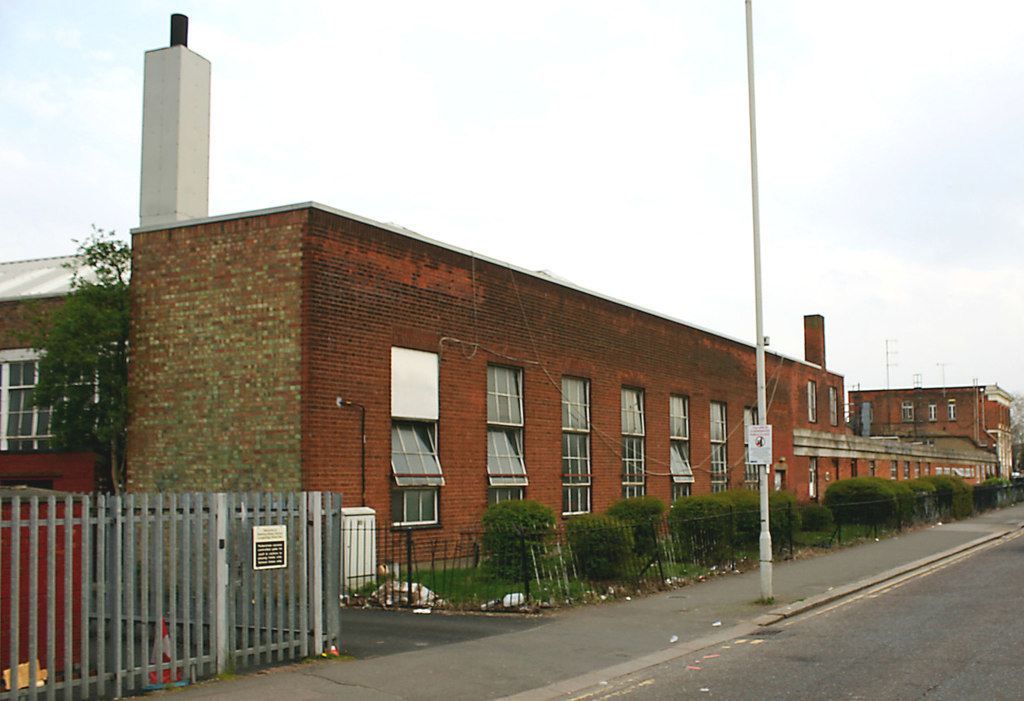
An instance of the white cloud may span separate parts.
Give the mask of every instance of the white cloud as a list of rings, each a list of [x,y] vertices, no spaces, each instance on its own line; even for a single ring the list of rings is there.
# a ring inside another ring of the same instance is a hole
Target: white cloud
[[[124,232],[137,222],[142,51],[166,45],[169,13],[181,10],[191,17],[190,46],[213,63],[211,213],[225,213],[313,199],[529,268],[547,268],[586,287],[735,337],[753,339],[752,252],[743,3],[642,1],[636,3],[530,0],[511,8],[466,1],[349,3],[184,2],[106,0],[93,4],[44,0],[4,8],[0,61],[17,69],[0,78],[0,198],[11,236],[0,245],[6,259],[67,253],[90,223]],[[973,5],[871,0],[847,5],[808,0],[754,2],[766,327],[776,351],[802,356],[802,314],[825,313],[830,366],[866,387],[885,384],[884,339],[899,338],[897,375],[907,385],[915,371],[937,384],[936,363],[945,363],[949,381],[1000,381],[1009,389],[1024,390],[1024,374],[1011,362],[1023,339],[1024,292],[1013,264],[1024,254],[1024,167],[1020,163],[1024,115],[1024,44],[1018,40],[1024,6],[1002,0]]]

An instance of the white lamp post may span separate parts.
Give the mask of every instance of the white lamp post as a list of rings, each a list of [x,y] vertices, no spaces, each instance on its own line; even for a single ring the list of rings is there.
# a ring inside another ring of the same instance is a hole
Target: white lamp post
[[[751,0],[745,0],[747,52],[749,117],[750,123],[751,163],[753,229],[756,336],[756,356],[758,427],[767,426],[767,414],[765,368],[765,338],[763,328],[761,282],[759,213],[754,78],[752,22],[752,9]],[[766,602],[773,598],[772,548],[769,522],[768,473],[771,458],[758,467],[759,478],[761,527],[759,546],[761,599]],[[768,445],[771,446],[770,429],[768,429]]]

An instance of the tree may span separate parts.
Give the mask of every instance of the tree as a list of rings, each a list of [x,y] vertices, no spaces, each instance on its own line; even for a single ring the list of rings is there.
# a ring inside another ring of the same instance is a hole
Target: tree
[[[110,487],[119,492],[124,488],[126,470],[127,382],[129,316],[129,285],[131,254],[129,245],[114,238],[114,231],[107,232],[94,226],[92,234],[83,241],[75,241],[79,246],[76,263],[67,265],[73,272],[71,288],[62,305],[48,312],[36,314],[28,341],[40,354],[38,382],[33,393],[33,402],[38,406],[51,408],[51,443],[56,449],[92,451],[100,456],[109,468]]]

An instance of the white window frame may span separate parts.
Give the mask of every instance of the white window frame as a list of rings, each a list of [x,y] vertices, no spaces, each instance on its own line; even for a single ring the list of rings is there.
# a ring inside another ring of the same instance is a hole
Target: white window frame
[[[434,487],[397,488],[392,491],[392,524],[398,526],[422,526],[433,525],[439,523],[438,508],[438,488]],[[429,503],[428,514],[424,514],[423,506]]]
[[[439,356],[435,353],[397,347],[391,347],[391,380],[392,448],[391,455],[392,477],[392,524],[402,526],[434,525],[439,522],[439,488],[445,484],[438,449],[439,391]]]
[[[562,469],[563,515],[590,513],[591,507],[592,467],[590,445],[590,381],[583,378],[564,376],[562,380]]]
[[[807,395],[808,421],[811,423],[817,423],[817,384],[815,380],[809,380],[807,384]]]
[[[839,422],[838,405],[838,392],[837,388],[833,386],[828,386],[828,396],[830,420],[830,425],[837,426]]]
[[[929,402],[928,409],[928,420],[931,422],[936,422],[938,415],[937,403],[933,401]]]
[[[727,439],[728,435],[727,416],[727,404],[723,402],[711,401],[710,406],[710,438],[711,458],[710,462],[711,470],[711,489],[712,493],[725,491],[728,487],[728,462]]]
[[[436,445],[436,423],[427,421],[400,420],[392,419],[392,443],[391,460],[394,479],[397,487],[444,486],[444,479]]]
[[[817,485],[818,465],[816,456],[809,456],[809,471],[808,494],[809,498],[813,500],[817,498]]]
[[[947,402],[947,414],[948,420],[953,421],[957,421],[957,406],[956,399],[949,399]]]
[[[28,404],[32,390],[38,382],[39,372],[38,362],[40,354],[30,349],[0,350],[0,450],[16,452],[35,452],[49,450],[51,411],[49,407],[40,408]],[[13,366],[32,362],[33,368],[33,382],[29,385],[22,383],[12,386]],[[14,435],[11,434],[12,422],[16,416],[28,417],[31,426],[29,432],[23,432],[19,429]]]
[[[901,422],[914,422],[914,402],[911,400],[903,400],[901,403]]]
[[[491,504],[510,498],[522,498],[528,483],[524,454],[523,431],[524,427],[523,384],[523,372],[521,368],[501,365],[488,365],[487,372],[487,466],[488,480],[493,493],[488,496]]]
[[[621,387],[622,465],[622,498],[644,496],[646,485],[644,399],[644,390],[634,387]]]
[[[691,492],[689,485],[693,483],[694,479],[690,457],[689,398],[684,395],[672,394],[670,398],[669,414],[670,418],[670,471],[672,476],[673,492],[673,501],[680,496],[688,496]],[[685,489],[677,485],[687,485]]]

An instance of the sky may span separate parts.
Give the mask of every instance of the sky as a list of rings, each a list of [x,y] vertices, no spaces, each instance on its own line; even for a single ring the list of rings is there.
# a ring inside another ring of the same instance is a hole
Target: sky
[[[752,344],[756,338],[745,10],[743,0],[525,0],[512,4],[447,0],[308,1],[0,0],[0,261],[70,255],[94,225],[127,238],[138,222],[143,52],[168,46],[171,13],[190,17],[189,47],[212,62],[210,215],[219,215],[312,201],[385,223],[397,224],[427,237],[529,270],[547,270],[581,287]],[[771,351],[802,359],[804,314],[825,316],[827,368],[844,376],[847,389],[984,384],[1024,393],[1024,180],[1024,4],[1018,2],[752,0],[764,327]]]

